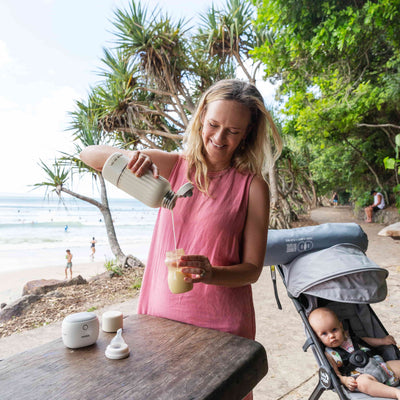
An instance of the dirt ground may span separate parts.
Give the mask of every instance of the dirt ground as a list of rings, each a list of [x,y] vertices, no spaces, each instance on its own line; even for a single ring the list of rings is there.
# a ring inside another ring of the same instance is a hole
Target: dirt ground
[[[260,278],[253,286],[253,294],[256,313],[256,323],[257,329],[256,340],[264,346],[267,352],[269,372],[253,390],[255,400],[303,400],[309,398],[318,380],[318,368],[311,351],[304,352],[302,348],[305,340],[304,328],[298,315],[281,281],[278,281],[278,290],[283,309],[278,310],[274,297],[269,268],[265,267]],[[378,232],[383,228],[383,224],[367,224],[354,218],[348,207],[323,207],[312,211],[310,215],[311,221],[307,217],[302,217],[297,226],[335,222],[354,222],[359,224],[368,236],[369,242],[367,256],[376,263],[390,272],[387,280],[388,292],[387,298],[382,302],[372,305],[374,310],[385,327],[400,343],[400,316],[399,312],[400,300],[400,240],[394,240],[389,237],[378,236]],[[60,337],[61,327],[61,320],[48,325],[0,338],[0,359],[5,358],[45,343]],[[126,316],[136,312],[137,296],[129,300],[95,311],[100,317],[102,312],[110,309],[119,310]],[[321,400],[336,400],[339,398],[332,392],[325,392]]]
[[[378,236],[378,232],[386,226],[385,224],[371,223],[366,223],[355,218],[349,207],[341,206],[336,207],[322,207],[311,211],[310,218],[314,221],[319,224],[331,222],[353,222],[359,224],[367,235],[369,244],[368,245],[367,256],[382,267],[395,266],[400,266],[400,240],[395,240],[389,237]]]

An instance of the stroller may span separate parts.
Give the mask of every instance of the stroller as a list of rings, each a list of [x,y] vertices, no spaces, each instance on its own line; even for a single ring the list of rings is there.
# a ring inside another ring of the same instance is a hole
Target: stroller
[[[376,337],[385,337],[388,333],[369,304],[384,301],[387,294],[386,280],[388,272],[371,261],[365,254],[368,244],[367,235],[356,223],[329,223],[310,227],[279,230],[270,230],[264,264],[271,267],[271,275],[278,307],[282,308],[279,300],[276,283],[276,268],[280,274],[287,290],[288,294],[301,318],[305,329],[306,340],[303,346],[304,351],[311,347],[319,367],[319,381],[308,400],[318,400],[327,389],[336,392],[340,400],[352,400],[383,399],[356,392],[350,392],[340,382],[325,355],[324,347],[313,331],[308,321],[309,312],[318,307],[327,307],[332,309],[338,316],[346,330],[351,329],[357,336]],[[400,359],[400,351],[395,345],[375,347],[384,360]]]

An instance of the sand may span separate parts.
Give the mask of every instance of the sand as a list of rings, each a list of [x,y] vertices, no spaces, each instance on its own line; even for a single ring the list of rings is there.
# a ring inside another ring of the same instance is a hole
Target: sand
[[[254,388],[254,400],[301,400],[308,399],[318,381],[318,372],[317,365],[311,351],[305,353],[302,349],[305,339],[304,328],[282,282],[278,278],[278,290],[283,309],[278,311],[273,293],[269,268],[264,268],[259,280],[253,286],[254,301],[256,312],[256,323],[257,329],[256,340],[264,346],[267,352],[269,369],[267,376]],[[318,223],[337,222],[358,222],[367,234],[369,239],[369,245],[367,255],[380,266],[388,269],[388,296],[384,301],[372,306],[374,310],[388,331],[400,342],[400,316],[399,312],[400,300],[400,242],[387,237],[378,236],[378,232],[385,226],[381,224],[366,224],[354,219],[348,208],[344,207],[326,207],[311,211],[311,218]],[[0,339],[0,359],[5,358],[56,339],[60,338],[61,321],[55,323]],[[95,310],[100,315],[105,311],[112,309],[121,311],[125,315],[136,313],[137,298],[118,304],[110,305],[101,310]],[[325,400],[339,399],[333,392],[327,392],[321,397]],[[10,275],[10,285],[15,286],[16,279],[19,273]],[[95,265],[89,263],[88,274],[93,273]],[[54,276],[37,274],[33,279],[49,277]],[[0,286],[5,283],[0,275]],[[24,282],[29,275],[22,275]],[[59,272],[63,279],[63,269]],[[77,265],[75,273],[80,269]]]
[[[20,297],[22,293],[24,285],[29,281],[43,279],[51,279],[64,280],[65,278],[64,266],[59,266],[57,267],[49,267],[41,268],[25,269],[0,273],[0,304],[5,303],[9,304]],[[94,261],[92,262],[73,265],[73,277],[80,275],[84,278],[87,279],[105,271],[104,261]]]

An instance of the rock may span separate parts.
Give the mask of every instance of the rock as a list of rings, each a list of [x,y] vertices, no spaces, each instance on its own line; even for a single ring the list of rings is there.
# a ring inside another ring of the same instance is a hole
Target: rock
[[[380,231],[379,231],[378,235],[383,236],[388,236],[393,238],[394,239],[400,239],[400,222],[399,222],[392,224],[384,228]]]
[[[3,308],[0,312],[0,322],[5,322],[13,318],[21,315],[25,309],[29,307],[33,303],[39,300],[43,296],[34,294],[29,294],[31,295],[26,295],[20,298]]]
[[[58,288],[61,287],[76,285],[87,284],[87,282],[80,274],[78,276],[70,280],[65,280],[45,279],[29,281],[24,285],[22,295],[23,296],[30,294],[44,294],[48,292],[53,291]]]
[[[0,309],[2,309],[8,305],[5,303],[1,303],[0,305]]]
[[[374,212],[372,218],[374,223],[391,224],[395,223],[400,221],[400,216],[399,212],[397,208],[393,206],[389,206],[380,211]],[[365,221],[365,213],[364,209],[361,209],[357,211],[359,212],[354,212],[355,217],[361,221]]]

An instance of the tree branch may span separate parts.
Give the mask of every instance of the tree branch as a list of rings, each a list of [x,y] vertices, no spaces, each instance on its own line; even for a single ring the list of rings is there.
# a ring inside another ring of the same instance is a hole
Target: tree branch
[[[384,128],[388,127],[398,129],[400,129],[400,127],[399,125],[391,124],[369,124],[362,123],[355,125],[358,127],[363,127],[380,128]]]

